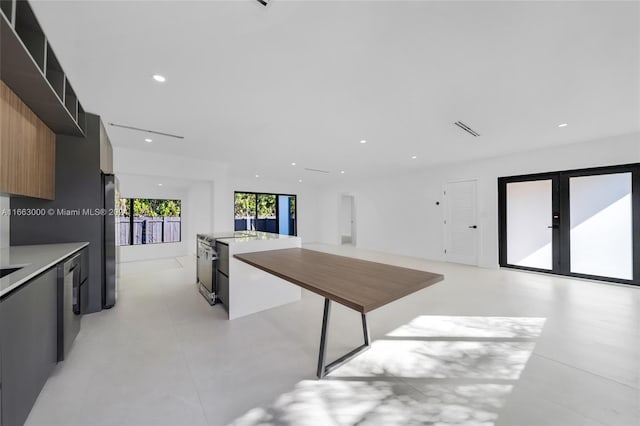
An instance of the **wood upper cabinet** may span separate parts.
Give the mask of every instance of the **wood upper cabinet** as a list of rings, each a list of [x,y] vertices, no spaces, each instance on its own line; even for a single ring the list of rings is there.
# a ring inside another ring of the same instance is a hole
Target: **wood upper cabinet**
[[[0,81],[0,193],[6,193],[53,200],[55,196],[55,135],[18,97],[15,93],[8,88],[4,82]]]

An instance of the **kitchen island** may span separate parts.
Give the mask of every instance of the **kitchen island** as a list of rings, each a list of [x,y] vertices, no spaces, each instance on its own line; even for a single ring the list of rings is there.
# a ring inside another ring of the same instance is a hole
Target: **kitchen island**
[[[218,257],[216,274],[218,301],[226,307],[231,320],[257,312],[300,300],[301,296],[301,288],[278,277],[253,267],[234,258],[234,254],[301,247],[301,237],[275,234],[257,231],[244,231],[227,234],[215,234],[211,236],[215,243],[215,247]]]

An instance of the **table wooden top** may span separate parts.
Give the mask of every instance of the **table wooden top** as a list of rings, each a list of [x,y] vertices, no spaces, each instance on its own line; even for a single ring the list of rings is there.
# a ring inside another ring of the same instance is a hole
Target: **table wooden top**
[[[406,268],[299,248],[286,249],[236,254],[234,257],[253,266],[362,313],[366,313],[443,280],[444,275]]]

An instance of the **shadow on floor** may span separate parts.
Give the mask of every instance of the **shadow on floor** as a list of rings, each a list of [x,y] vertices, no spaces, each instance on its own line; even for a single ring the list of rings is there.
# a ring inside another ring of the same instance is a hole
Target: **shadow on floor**
[[[279,396],[271,405],[253,409],[231,423],[237,426],[270,424],[281,425],[346,425],[391,424],[486,425],[494,424],[501,408],[519,379],[534,348],[536,338],[540,335],[545,322],[544,318],[425,316],[416,318],[373,343],[371,349],[337,369],[323,380],[304,380],[297,383],[293,390]]]

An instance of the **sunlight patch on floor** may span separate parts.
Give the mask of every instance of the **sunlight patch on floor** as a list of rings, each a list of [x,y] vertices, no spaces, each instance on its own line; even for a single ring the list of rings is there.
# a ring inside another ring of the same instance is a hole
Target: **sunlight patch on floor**
[[[370,349],[334,371],[323,380],[305,380],[298,383],[293,390],[280,396],[272,405],[251,410],[232,424],[239,426],[269,424],[323,425],[384,424],[490,425],[495,423],[500,409],[515,386],[535,346],[535,339],[541,334],[545,318],[438,316],[422,315],[389,333],[382,339],[375,341]]]
[[[423,315],[416,318],[409,323],[390,332],[386,336],[429,337],[443,337],[496,338],[536,338],[540,335],[545,322],[545,318],[507,317],[436,316]]]
[[[512,385],[491,385],[493,384],[435,386],[423,393],[402,382],[384,381],[359,382],[326,380],[322,381],[307,380],[299,382],[293,391],[283,395],[270,407],[253,409],[232,424],[238,426],[269,424],[315,425],[352,425],[356,424],[395,425],[433,424],[446,425],[492,425],[497,417],[497,412],[511,390]]]

